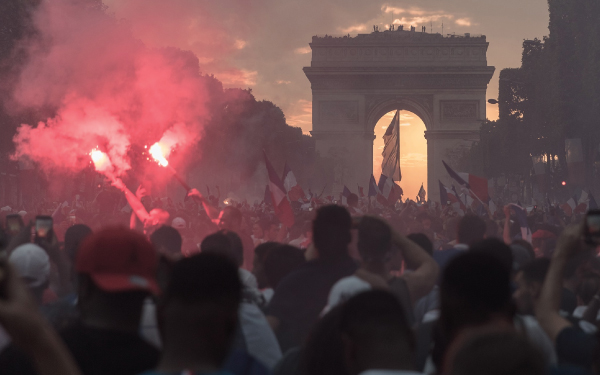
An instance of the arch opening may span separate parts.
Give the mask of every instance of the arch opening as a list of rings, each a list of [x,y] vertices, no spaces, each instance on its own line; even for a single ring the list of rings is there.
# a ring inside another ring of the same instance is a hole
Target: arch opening
[[[405,110],[400,110],[400,164],[402,175],[402,180],[399,184],[402,188],[404,192],[403,199],[409,198],[415,200],[422,183],[427,191],[427,173],[428,169],[427,160],[427,142],[424,135],[426,128],[425,122],[418,115],[411,111]],[[376,121],[374,128],[375,138],[373,142],[373,174],[376,180],[379,180],[381,173],[381,166],[383,159],[382,154],[384,146],[383,136],[394,117],[396,109],[389,111],[381,116]]]

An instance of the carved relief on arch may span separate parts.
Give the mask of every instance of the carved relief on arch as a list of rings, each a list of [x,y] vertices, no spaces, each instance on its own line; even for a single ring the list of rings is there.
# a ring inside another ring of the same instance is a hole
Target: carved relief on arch
[[[389,111],[396,109],[407,110],[414,113],[421,118],[427,128],[432,130],[433,122],[433,95],[414,95],[408,96],[386,95],[367,95],[365,98],[365,108],[367,116],[367,125],[369,132],[374,126],[379,118]]]

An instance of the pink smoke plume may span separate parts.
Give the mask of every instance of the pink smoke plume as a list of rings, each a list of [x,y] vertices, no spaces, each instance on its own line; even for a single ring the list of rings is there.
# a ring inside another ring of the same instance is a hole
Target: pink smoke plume
[[[18,110],[33,108],[52,109],[56,115],[35,126],[23,124],[14,138],[16,149],[13,159],[30,159],[47,172],[55,171],[78,172],[90,164],[90,150],[97,147],[108,155],[117,176],[122,175],[131,168],[130,150],[155,142],[159,139],[167,145],[169,152],[175,147],[182,153],[200,139],[207,116],[207,91],[199,71],[198,58],[191,53],[172,48],[151,49],[135,38],[126,25],[112,17],[88,0],[43,0],[33,16],[38,32],[38,37],[22,42],[29,53],[29,59],[22,71],[11,105]]]

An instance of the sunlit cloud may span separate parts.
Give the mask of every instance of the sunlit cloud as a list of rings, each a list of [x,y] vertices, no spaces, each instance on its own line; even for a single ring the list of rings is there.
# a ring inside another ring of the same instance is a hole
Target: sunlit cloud
[[[407,153],[400,155],[400,165],[404,167],[422,167],[427,165],[427,155],[419,153]]]
[[[470,19],[468,18],[460,18],[455,20],[455,23],[460,26],[465,26],[467,27],[472,25],[472,23]]]
[[[415,26],[420,25],[426,25],[435,22],[437,28],[437,23],[446,21],[451,22],[453,21],[456,25],[466,27],[475,25],[471,19],[467,17],[462,17],[439,10],[435,11],[426,10],[418,7],[404,8],[397,7],[385,4],[380,9],[385,13],[400,17],[393,19],[393,24],[396,25]]]
[[[411,126],[411,124],[409,123],[400,123],[400,126],[407,127],[407,126]]]
[[[340,27],[339,30],[345,33],[349,33],[356,32],[365,31],[367,28],[368,27],[364,24],[357,24],[359,25],[355,25],[345,28]]]
[[[312,51],[310,47],[300,47],[302,48],[297,48],[293,51],[297,54],[307,54],[312,52],[310,51]]]
[[[221,80],[226,87],[246,87],[255,85],[258,73],[257,71],[252,71],[241,69],[242,70],[234,69],[223,71],[217,74],[216,75],[219,80]]]
[[[298,127],[302,129],[306,135],[312,128],[312,101],[301,99],[288,111],[286,117],[288,125]]]
[[[286,84],[284,85],[291,84],[291,81],[285,80],[277,80],[276,83],[281,85],[282,84]]]
[[[243,49],[246,45],[247,44],[246,41],[238,39],[238,40],[235,41],[234,46],[237,49]]]

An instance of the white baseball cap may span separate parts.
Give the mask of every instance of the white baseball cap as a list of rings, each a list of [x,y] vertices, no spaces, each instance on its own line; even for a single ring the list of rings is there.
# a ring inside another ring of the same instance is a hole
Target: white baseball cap
[[[173,228],[178,229],[185,229],[187,226],[186,222],[183,218],[179,217],[177,217],[173,219],[172,224],[171,224]]]
[[[9,258],[9,262],[14,266],[21,277],[25,280],[29,287],[39,287],[48,281],[50,272],[50,260],[45,250],[44,250],[36,244],[29,243],[18,246],[12,253]]]

